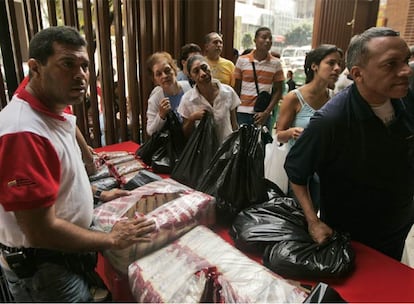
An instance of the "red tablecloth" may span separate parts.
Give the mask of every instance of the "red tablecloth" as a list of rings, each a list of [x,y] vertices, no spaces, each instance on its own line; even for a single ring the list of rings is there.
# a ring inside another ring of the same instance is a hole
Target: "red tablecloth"
[[[324,282],[337,290],[344,299],[349,302],[409,302],[414,303],[414,269],[386,256],[381,253],[362,244],[357,242],[351,242],[356,253],[356,265],[355,270],[350,276],[345,279]],[[111,290],[114,301],[133,301],[129,289],[128,281],[127,277],[119,274],[112,268],[108,261],[100,256],[98,264],[98,272],[101,274]],[[118,144],[112,145],[97,149],[95,151],[127,151],[134,152],[138,146],[135,142],[125,142]],[[229,243],[235,245],[228,232],[228,228],[222,227],[214,227],[213,230]],[[261,257],[253,254],[246,254],[251,258],[261,263]],[[306,281],[305,283],[314,285],[317,282],[310,282]]]

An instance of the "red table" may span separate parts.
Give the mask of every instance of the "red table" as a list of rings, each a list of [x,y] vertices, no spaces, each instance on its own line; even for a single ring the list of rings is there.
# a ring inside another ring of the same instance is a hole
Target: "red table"
[[[326,281],[331,287],[335,288],[344,299],[349,302],[397,302],[414,303],[414,269],[411,268],[369,247],[357,242],[352,242],[356,255],[356,264],[355,271],[347,278],[338,280]],[[129,290],[128,278],[116,272],[105,258],[100,256],[98,263],[98,271],[106,282],[113,295],[113,300],[127,302],[134,301]],[[138,144],[131,142],[126,142],[104,147],[95,151],[128,151],[133,152],[138,148]],[[228,228],[222,227],[213,227],[214,231],[230,244],[235,245],[228,232]],[[245,254],[260,263],[261,263],[261,257],[253,254]],[[314,285],[318,282],[310,282],[306,281],[305,283]]]

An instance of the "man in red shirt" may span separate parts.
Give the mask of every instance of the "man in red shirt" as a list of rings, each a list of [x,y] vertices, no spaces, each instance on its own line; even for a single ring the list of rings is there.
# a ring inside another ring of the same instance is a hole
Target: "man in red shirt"
[[[30,43],[28,64],[30,71],[30,79],[24,90],[19,91],[0,113],[0,265],[8,282],[13,282],[12,294],[16,302],[88,302],[93,299],[89,288],[93,286],[86,274],[93,274],[94,266],[83,253],[109,249],[123,249],[137,242],[150,242],[150,234],[155,228],[154,222],[143,217],[130,220],[120,220],[109,233],[91,230],[93,206],[93,195],[76,140],[76,117],[63,112],[66,107],[83,101],[89,78],[89,60],[85,41],[76,29],[64,26],[46,28],[36,34]],[[100,198],[106,201],[129,193],[118,191],[102,191]]]

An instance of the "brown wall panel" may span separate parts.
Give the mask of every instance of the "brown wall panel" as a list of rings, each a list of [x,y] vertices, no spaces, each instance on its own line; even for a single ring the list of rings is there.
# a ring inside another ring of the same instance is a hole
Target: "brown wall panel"
[[[387,22],[387,26],[388,26],[400,32],[402,38],[406,41],[408,45],[414,45],[414,0],[388,0],[386,6],[386,10],[385,15]]]
[[[407,20],[405,29],[403,33],[402,32],[402,36],[410,46],[414,44],[414,1],[410,1],[409,4],[407,11]]]
[[[234,34],[235,22],[235,0],[226,0],[222,1],[220,25],[221,27],[221,32],[223,35],[224,42],[222,56],[227,59],[232,60],[233,56],[233,43],[234,39],[233,38]]]
[[[312,46],[315,47],[323,43],[334,44],[343,49],[346,50],[351,37],[355,34],[361,33],[368,28],[376,25],[379,4],[379,0],[337,0],[333,1],[329,0],[316,0],[315,5],[314,25]]]
[[[219,14],[218,10],[219,6],[219,0],[212,0],[208,1],[202,0],[188,0],[183,2],[185,3],[184,24],[183,24],[185,32],[184,36],[185,38],[184,43],[192,42],[198,44],[203,50],[204,46],[204,38],[207,33],[214,31],[219,32]]]

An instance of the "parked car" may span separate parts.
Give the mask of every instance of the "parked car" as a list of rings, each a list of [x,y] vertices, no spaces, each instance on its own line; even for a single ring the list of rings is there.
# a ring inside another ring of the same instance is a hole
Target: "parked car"
[[[298,47],[288,47],[282,50],[281,59],[287,69],[295,70],[299,68],[303,68],[306,55],[311,49],[310,45],[306,46]]]
[[[304,71],[304,67],[302,66],[293,70],[293,79],[298,87],[304,85],[306,81],[306,75]]]

